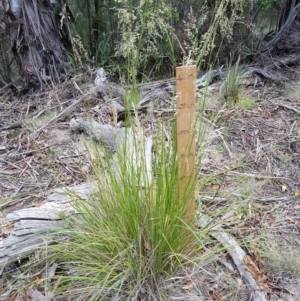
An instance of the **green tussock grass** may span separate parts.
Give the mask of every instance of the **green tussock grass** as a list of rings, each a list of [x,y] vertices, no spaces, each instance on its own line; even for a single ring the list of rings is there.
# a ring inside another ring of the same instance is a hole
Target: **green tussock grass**
[[[239,59],[234,66],[231,62],[228,65],[228,69],[225,80],[221,88],[221,97],[227,102],[234,104],[238,103],[240,99],[242,90],[241,83],[241,69],[239,65]]]
[[[95,194],[86,200],[79,199],[75,200],[75,206],[80,215],[74,215],[66,219],[67,225],[66,229],[62,230],[62,235],[67,235],[69,239],[57,247],[54,253],[56,257],[62,259],[62,267],[73,274],[61,278],[57,298],[64,298],[66,292],[75,300],[110,300],[121,296],[125,300],[134,300],[138,297],[154,295],[159,300],[164,299],[160,294],[159,285],[160,279],[171,276],[179,270],[191,264],[195,258],[197,250],[200,246],[199,233],[194,232],[193,219],[189,222],[185,222],[186,205],[195,184],[193,180],[188,184],[183,200],[179,203],[177,158],[175,145],[167,145],[163,135],[158,134],[153,143],[153,154],[152,171],[150,172],[144,145],[144,137],[141,129],[135,127],[126,131],[124,145],[109,160],[107,155],[103,157],[100,152],[93,151],[96,156],[94,167],[97,190]],[[131,130],[137,133],[136,137],[130,135]],[[203,237],[201,243],[201,247],[207,239]],[[130,152],[129,143],[133,148]]]

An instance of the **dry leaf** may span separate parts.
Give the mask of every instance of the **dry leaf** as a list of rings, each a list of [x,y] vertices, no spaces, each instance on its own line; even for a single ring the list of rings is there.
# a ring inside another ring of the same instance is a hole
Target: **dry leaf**
[[[247,268],[251,274],[252,274],[253,278],[257,280],[259,275],[260,275],[260,272],[256,265],[255,265],[250,257],[251,256],[245,255],[244,260],[245,265],[246,263]]]
[[[277,219],[271,214],[266,214],[266,219],[269,223],[270,224],[271,224]]]
[[[182,289],[187,292],[188,291],[193,288],[195,284],[193,283],[195,282],[190,281],[190,283],[186,285],[183,286]]]

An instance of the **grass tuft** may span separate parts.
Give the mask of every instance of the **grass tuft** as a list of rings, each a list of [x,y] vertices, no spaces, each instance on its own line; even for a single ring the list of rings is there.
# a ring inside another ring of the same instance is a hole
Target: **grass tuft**
[[[241,86],[241,70],[239,64],[239,60],[233,67],[231,63],[228,65],[228,69],[227,73],[226,78],[221,88],[221,95],[223,99],[227,102],[235,104],[238,102],[241,94],[242,89]]]
[[[159,283],[161,278],[169,277],[181,268],[192,262],[196,251],[197,238],[191,225],[183,221],[186,213],[185,200],[189,199],[189,188],[182,203],[178,201],[178,185],[176,147],[172,145],[166,145],[163,135],[155,139],[153,146],[154,158],[152,164],[152,172],[149,168],[149,160],[145,147],[145,137],[139,126],[125,131],[123,146],[113,155],[111,160],[106,159],[96,149],[97,163],[94,167],[97,188],[97,192],[86,201],[79,199],[74,201],[76,208],[81,215],[74,215],[66,219],[68,227],[61,232],[70,238],[56,248],[56,257],[61,258],[63,270],[67,269],[69,275],[61,277],[60,285],[61,291],[68,295],[74,300],[109,300],[120,297],[125,300],[135,300],[139,297],[152,296],[160,300],[159,289]]]
[[[298,279],[300,278],[300,253],[299,248],[290,244],[286,245],[286,241],[281,241],[273,238],[268,235],[266,235],[259,245],[259,252],[260,256],[264,259],[266,265],[271,272],[278,277],[289,277],[293,278]]]

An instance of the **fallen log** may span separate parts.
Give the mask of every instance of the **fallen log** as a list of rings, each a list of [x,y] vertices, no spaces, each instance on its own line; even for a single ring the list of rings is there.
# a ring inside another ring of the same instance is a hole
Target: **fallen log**
[[[56,232],[57,229],[63,226],[62,216],[72,214],[76,211],[71,204],[71,202],[66,202],[61,203],[58,201],[47,202],[39,207],[27,208],[15,211],[7,215],[2,222],[1,233],[5,227],[11,229],[6,238],[2,239],[0,242],[0,276],[7,265],[50,244],[55,240],[64,239],[64,237],[59,237]],[[68,195],[64,195],[65,202]],[[72,186],[67,190],[72,191]],[[54,195],[58,195],[56,191]]]
[[[145,113],[149,106],[149,104],[155,102],[156,110],[167,105],[169,109],[175,95],[175,78],[146,83],[137,85],[137,91],[140,99],[135,109],[132,109],[130,104],[130,108],[125,108],[125,98],[130,94],[131,86],[125,86],[123,87],[112,84],[107,81],[104,70],[101,68],[96,71],[97,75],[95,82],[96,86],[96,92],[105,99],[111,106],[111,114],[117,113],[118,120],[124,120],[126,113],[133,115],[136,113],[140,114]],[[259,77],[272,81],[277,81],[276,77],[272,75],[266,70],[261,68],[247,67],[243,67],[241,75],[242,80],[241,85],[256,86]],[[216,69],[206,72],[197,78],[196,83],[196,88],[200,90],[218,81],[224,81],[230,69],[221,67],[220,69]],[[247,81],[242,81],[247,78],[247,79],[252,78]]]
[[[11,228],[11,231],[4,236],[8,236],[0,241],[0,275],[2,274],[6,265],[19,259],[31,253],[52,243],[54,240],[65,239],[65,237],[59,237],[56,230],[64,226],[62,218],[65,216],[76,213],[76,209],[72,206],[72,198],[80,198],[85,199],[90,195],[96,191],[96,186],[92,183],[84,183],[76,186],[56,189],[51,193],[48,196],[45,203],[38,207],[26,208],[18,210],[8,214],[3,221],[0,229]]]

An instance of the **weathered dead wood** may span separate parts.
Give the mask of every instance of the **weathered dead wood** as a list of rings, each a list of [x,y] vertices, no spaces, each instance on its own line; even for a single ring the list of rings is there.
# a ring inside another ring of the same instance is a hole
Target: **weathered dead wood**
[[[275,80],[274,76],[273,76],[266,70],[260,68],[248,67],[244,74],[240,77],[244,78],[255,75],[263,76],[262,77],[272,81],[273,80]]]
[[[293,22],[297,16],[300,10],[300,3],[297,4],[297,5],[292,8],[291,9],[286,20],[284,24],[269,43],[268,44],[266,48],[266,51],[271,52],[275,49],[278,43],[283,37],[291,26]]]
[[[268,99],[268,101],[275,105],[279,107],[282,107],[292,111],[298,114],[300,114],[300,110],[297,109],[288,105],[283,104],[279,103],[276,103],[271,100]]]
[[[276,77],[271,74],[266,70],[261,68],[247,67],[243,67],[241,70],[241,84],[247,86],[258,86],[260,80],[261,81],[262,81],[261,77],[262,78],[272,81],[277,81]],[[218,81],[224,81],[230,69],[226,68],[223,68],[219,70],[213,70],[206,73],[204,75],[197,79],[196,84],[197,89],[199,90],[214,83]],[[250,81],[247,79],[251,79]]]
[[[88,187],[88,183],[74,188],[70,186],[67,190],[68,192],[61,198],[63,189],[58,189],[48,196],[49,201],[39,207],[27,208],[15,211],[7,215],[2,222],[2,226],[8,225],[12,225],[12,229],[7,237],[0,241],[0,275],[2,274],[4,269],[7,264],[16,260],[50,244],[55,240],[63,239],[66,238],[57,234],[57,229],[62,227],[63,225],[62,217],[67,215],[76,213],[70,202],[70,198],[72,191],[74,194],[78,192],[83,196],[85,187]]]
[[[137,92],[140,98],[137,109],[132,108],[133,103],[128,105],[130,105],[130,109],[125,109],[124,101],[126,96],[128,98],[129,93],[132,88],[131,86],[126,86],[123,88],[119,87],[118,90],[116,85],[112,85],[105,81],[98,85],[97,89],[102,94],[104,93],[113,109],[112,113],[116,112],[117,114],[118,120],[122,120],[126,118],[126,114],[131,114],[133,117],[136,113],[141,114],[146,112],[148,108],[150,103],[154,103],[158,107],[162,107],[168,102],[170,103],[175,94],[175,79],[170,79],[152,82],[143,84],[139,84],[137,88]],[[127,98],[126,102],[129,103]],[[117,99],[117,104],[115,103]]]
[[[82,131],[96,140],[106,145],[113,153],[120,147],[125,147],[126,151],[126,155],[129,159],[125,163],[129,173],[133,167],[136,171],[140,166],[141,162],[146,163],[146,173],[142,179],[141,186],[152,181],[152,146],[153,144],[152,137],[144,137],[140,131],[135,138],[131,129],[127,129],[121,128],[119,129],[107,124],[103,125],[93,120],[86,120],[82,118],[73,118],[70,122],[70,128],[73,130],[77,130]],[[112,163],[116,172],[120,172],[118,165],[118,159],[113,156]]]
[[[150,87],[147,83],[147,85],[143,85],[138,89],[141,95],[141,99],[138,104],[139,108],[140,108],[146,105],[151,101],[154,100],[159,103],[165,103],[165,100],[170,98],[175,95],[175,85],[174,87],[175,81],[174,83],[172,79],[171,80],[167,80],[163,82],[154,82]]]
[[[11,213],[7,214],[6,219],[7,222],[18,221],[23,219],[50,220],[60,220],[62,216],[59,214],[63,211],[64,215],[68,215],[72,213],[74,213],[74,208],[68,203],[62,203],[64,204],[54,202],[52,203],[47,202],[39,207],[27,208],[15,211]]]
[[[138,90],[142,97],[138,107],[139,109],[144,108],[147,104],[153,100],[159,100],[164,101],[169,98],[175,96],[175,78],[153,82],[138,85]],[[200,76],[196,79],[196,89],[200,90],[214,83],[219,81],[223,81],[226,77],[229,70],[228,68],[223,68],[222,68],[209,71]],[[246,67],[242,67],[241,72],[241,79],[259,76],[265,79],[272,81],[276,81],[278,79],[273,75],[266,69],[258,68],[248,66]],[[255,85],[255,82],[252,83]]]
[[[49,202],[58,202],[61,204],[70,202],[70,196],[75,196],[73,197],[85,199],[91,194],[96,192],[97,190],[97,186],[93,183],[84,183],[71,187],[59,188],[54,190],[56,191],[47,196],[46,200]]]
[[[8,225],[12,225],[12,229],[7,237],[0,241],[0,275],[2,274],[4,269],[7,264],[16,260],[50,244],[55,240],[64,239],[65,237],[59,236],[56,231],[63,226],[62,216],[66,216],[77,212],[71,204],[71,196],[84,199],[95,190],[95,186],[92,184],[85,183],[74,187],[70,187],[55,189],[47,198],[47,202],[39,207],[27,208],[15,211],[7,215],[2,222],[2,227]]]
[[[223,78],[224,76],[224,70],[223,72],[221,68],[220,70],[214,70],[207,72],[196,80],[196,85],[197,89],[200,89],[206,86],[208,86],[217,80],[220,80],[222,76]]]
[[[124,136],[125,131],[123,130],[125,129],[118,129],[108,124],[101,124],[93,120],[86,120],[82,118],[73,118],[70,122],[70,128],[75,131],[80,131],[85,133],[93,138],[97,141],[105,144],[111,151],[115,151],[116,149],[116,139],[119,139]]]
[[[266,301],[263,287],[261,287],[258,285],[244,262],[246,254],[238,244],[234,237],[228,233],[222,230],[223,229],[219,226],[211,228],[209,234],[219,241],[226,249],[230,255],[236,266],[239,272],[249,291],[250,301]],[[201,215],[200,219],[197,222],[197,226],[201,228],[208,227],[213,224],[212,219],[205,215]],[[252,262],[253,266],[256,265]]]

